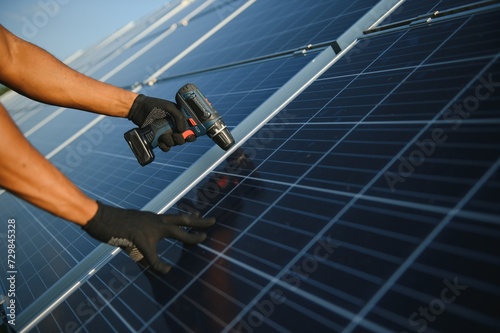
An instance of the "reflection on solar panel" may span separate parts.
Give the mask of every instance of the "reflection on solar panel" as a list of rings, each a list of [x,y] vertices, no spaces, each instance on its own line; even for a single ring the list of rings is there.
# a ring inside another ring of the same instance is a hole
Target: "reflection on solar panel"
[[[150,95],[171,99],[181,84],[195,82],[221,113],[239,144],[226,153],[204,138],[157,156],[153,164],[140,168],[121,136],[131,127],[129,122],[36,104],[14,95],[3,100],[24,133],[42,152],[88,194],[112,205],[172,213],[197,211],[219,218],[207,241],[193,248],[167,239],[159,244],[159,252],[175,267],[167,276],[158,276],[144,269],[113,248],[98,244],[72,226],[3,193],[0,198],[3,219],[15,217],[18,227],[17,330],[39,332],[268,332],[330,331],[349,332],[415,332],[500,331],[496,304],[500,301],[499,212],[500,120],[497,110],[500,100],[499,1],[298,1],[177,1],[82,54],[70,64],[94,77]],[[2,275],[9,271],[2,260]]]

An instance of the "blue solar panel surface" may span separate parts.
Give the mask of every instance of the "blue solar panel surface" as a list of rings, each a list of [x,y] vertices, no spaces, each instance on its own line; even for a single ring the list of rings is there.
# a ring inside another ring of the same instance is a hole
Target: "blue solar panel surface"
[[[32,331],[189,332],[337,331],[342,332],[443,331],[498,331],[496,307],[500,293],[498,285],[498,176],[500,144],[498,129],[499,82],[498,11],[482,13],[472,12],[416,28],[403,28],[363,36],[358,43],[167,212],[173,213],[197,210],[219,218],[205,243],[192,248],[168,240],[159,244],[161,256],[175,266],[166,277],[152,274],[119,253],[41,320]],[[158,84],[141,89],[144,94],[167,98],[187,81],[197,83],[233,129],[315,57],[317,52],[303,56],[285,55],[222,68],[213,67],[300,47],[310,42],[332,41],[372,7],[375,1],[295,3],[283,10],[281,3],[256,2],[159,78]],[[103,119],[50,159],[91,196],[122,207],[142,208],[200,158],[214,144],[206,137],[161,155],[148,168],[140,168],[121,137],[130,126],[127,121]],[[97,244],[73,227],[4,193],[0,199],[2,210],[24,222],[20,240],[25,246],[20,254],[20,301],[22,311],[74,267],[83,261]],[[96,116],[68,110],[29,137],[44,154],[50,154],[57,145]],[[165,56],[171,35],[136,60],[134,65],[112,77],[117,85],[130,86],[151,74],[151,63],[156,71],[170,56]],[[213,26],[246,2],[217,2],[182,29],[192,29],[194,41],[211,22]],[[424,1],[406,1],[385,22],[410,18],[436,9]],[[30,118],[48,116],[55,108],[47,107],[26,120],[24,131],[30,131]],[[467,3],[441,1],[434,5],[442,10]],[[142,46],[172,24],[169,20],[143,41]],[[49,134],[71,121],[70,128],[50,138]],[[286,13],[279,16],[269,15],[273,7]],[[238,41],[236,32],[241,30],[249,37]],[[34,109],[19,109],[20,119]],[[300,37],[295,44],[285,33]]]
[[[178,176],[212,145],[211,141],[199,139],[197,145],[187,146],[168,155],[159,155],[155,163],[147,169],[138,166],[122,137],[123,133],[130,128],[130,123],[125,121],[104,119],[97,125],[86,128],[87,124],[97,119],[95,115],[52,107],[36,105],[28,120],[20,124],[21,128],[37,148],[88,194],[102,201],[125,207],[141,208],[172,180]],[[13,216],[25,211],[34,217],[23,221],[27,224],[24,230],[37,229],[35,238],[31,232],[25,234],[34,247],[26,249],[28,254],[20,256],[20,274],[17,284],[19,288],[17,309],[22,310],[45,292],[94,248],[96,243],[82,234],[78,228],[66,223],[61,225],[58,219],[14,199],[5,192],[5,213]],[[186,35],[193,41],[207,31],[193,24],[197,19],[212,15],[212,25],[217,24],[242,4],[209,1],[194,3],[190,7],[180,2],[163,13],[169,20],[139,41],[136,37],[141,35],[144,25],[138,24],[120,37],[126,42],[135,41],[131,47],[118,49],[112,52],[116,39],[90,50],[86,60],[76,59],[74,67],[85,72],[86,68],[94,77],[116,79],[114,83],[131,86],[135,82],[144,80],[153,68],[160,66],[147,57],[147,53],[138,55],[147,58],[139,63],[142,71],[135,72],[129,64],[125,70],[117,71],[123,59],[136,55],[141,46],[145,45],[162,30],[195,12],[199,13],[183,29],[192,31],[177,38],[183,39]],[[236,124],[299,70],[311,58],[303,57],[289,57],[263,63],[252,64],[233,70],[230,75],[223,71],[190,77],[197,82],[202,82],[201,87],[216,105],[230,128]],[[144,93],[160,97],[173,96],[177,90],[188,78],[157,85]],[[132,81],[118,81],[114,75],[124,72],[135,75]],[[15,118],[30,112],[27,108],[9,108]],[[81,129],[86,132],[67,145],[66,140]],[[127,57],[110,61],[101,53],[120,56],[128,52]],[[36,240],[41,238],[50,243],[37,249]],[[155,54],[161,54],[160,65],[169,57],[162,51]],[[218,100],[219,96],[228,96],[223,102]],[[225,115],[225,111],[233,108],[231,115]],[[22,103],[34,104],[21,98]],[[93,72],[95,67],[103,72]],[[318,13],[313,11],[310,17]],[[34,258],[30,253],[36,253]]]
[[[462,6],[469,6],[473,5],[477,7],[482,5],[495,3],[495,1],[482,1],[460,0],[445,0],[429,2],[417,0],[405,0],[390,16],[387,20],[385,20],[382,24],[394,23],[399,21],[406,20],[432,13],[440,12],[455,9]]]

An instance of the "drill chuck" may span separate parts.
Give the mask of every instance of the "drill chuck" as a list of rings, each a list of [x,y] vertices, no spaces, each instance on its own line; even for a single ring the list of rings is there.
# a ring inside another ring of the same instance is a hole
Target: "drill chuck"
[[[187,129],[182,134],[185,139],[193,135],[197,137],[207,134],[218,146],[225,150],[227,150],[234,145],[235,141],[232,135],[226,126],[221,116],[208,100],[194,84],[185,84],[177,93],[175,98],[176,102],[187,121]],[[153,149],[158,146],[158,139],[164,133],[171,130],[175,130],[175,127],[168,118],[163,118],[155,121],[149,125],[139,128],[135,128],[129,131],[124,134],[125,139],[128,143],[139,163],[143,166],[150,163],[154,160],[154,154]]]
[[[235,142],[233,137],[227,128],[221,117],[220,120],[214,123],[210,128],[206,130],[206,133],[218,146],[224,150],[228,150],[232,146],[233,146]]]

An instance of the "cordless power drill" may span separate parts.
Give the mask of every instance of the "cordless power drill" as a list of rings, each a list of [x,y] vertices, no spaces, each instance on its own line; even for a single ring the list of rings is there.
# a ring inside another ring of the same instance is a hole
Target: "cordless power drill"
[[[193,135],[197,137],[207,134],[212,139],[223,149],[228,150],[236,142],[217,111],[194,84],[185,84],[177,93],[175,97],[177,104],[186,118],[187,124],[186,130],[182,134],[185,139]],[[171,129],[175,130],[174,126],[170,119],[166,118],[162,118],[144,127],[131,129],[124,134],[125,138],[141,166],[151,163],[154,159],[153,149],[158,146],[158,139],[162,134]]]

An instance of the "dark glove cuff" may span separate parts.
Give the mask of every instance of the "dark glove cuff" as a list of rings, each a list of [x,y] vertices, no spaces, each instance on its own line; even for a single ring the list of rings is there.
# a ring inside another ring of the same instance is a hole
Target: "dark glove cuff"
[[[109,243],[111,238],[129,238],[130,230],[130,225],[123,223],[128,219],[130,210],[126,210],[106,205],[99,201],[96,201],[98,205],[97,211],[93,218],[89,220],[85,226],[81,228],[96,239],[102,242]]]
[[[98,208],[96,214],[88,221],[86,225],[82,226],[82,229],[92,236],[98,240],[104,242],[108,242],[109,238],[105,231],[100,229],[102,229],[102,221],[106,220],[105,215],[106,217],[106,210],[113,207],[106,206],[97,200]]]
[[[133,103],[128,115],[128,119],[132,121],[135,124],[140,127],[144,122],[147,116],[147,112],[145,112],[142,110],[144,103],[145,102],[147,98],[145,95],[141,94],[136,97],[136,98]]]

